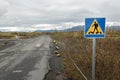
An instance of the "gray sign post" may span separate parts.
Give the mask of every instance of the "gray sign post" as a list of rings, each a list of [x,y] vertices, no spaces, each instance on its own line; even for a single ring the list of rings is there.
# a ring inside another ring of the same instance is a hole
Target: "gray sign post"
[[[95,67],[96,53],[96,38],[104,38],[105,36],[105,18],[87,18],[85,19],[85,23],[84,34],[85,38],[92,38],[93,39],[93,43],[92,52],[93,50],[92,55],[92,80],[95,80]]]
[[[95,59],[96,55],[96,40],[97,39],[93,38],[93,46],[92,50],[93,48],[92,57],[92,80],[95,80],[95,61],[96,57]]]

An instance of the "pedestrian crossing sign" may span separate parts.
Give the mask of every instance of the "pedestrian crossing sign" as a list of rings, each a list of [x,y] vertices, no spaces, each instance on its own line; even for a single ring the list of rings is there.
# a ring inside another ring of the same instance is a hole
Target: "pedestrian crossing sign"
[[[85,38],[104,38],[105,36],[105,18],[86,18],[85,21],[85,27],[84,32]]]

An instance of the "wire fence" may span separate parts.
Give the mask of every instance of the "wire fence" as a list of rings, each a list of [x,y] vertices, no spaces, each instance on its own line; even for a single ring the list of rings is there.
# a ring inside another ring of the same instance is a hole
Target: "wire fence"
[[[73,59],[72,59],[70,54],[68,53],[69,56],[71,61],[72,61],[73,64],[79,72],[84,78],[85,80],[89,80],[87,78],[81,70],[77,65]]]

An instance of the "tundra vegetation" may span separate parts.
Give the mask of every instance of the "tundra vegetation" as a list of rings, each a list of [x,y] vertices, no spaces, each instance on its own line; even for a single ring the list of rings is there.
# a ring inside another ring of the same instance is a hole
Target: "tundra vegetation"
[[[62,61],[65,71],[65,75],[73,80],[86,80],[83,77],[76,68],[73,64],[71,60],[71,58],[73,59],[76,64],[81,70],[87,78],[89,80],[91,80],[92,70],[91,71],[92,65],[92,39],[86,39],[85,40],[84,35],[82,31],[80,32],[67,32],[69,33],[64,32],[62,33],[58,32],[54,34],[53,33],[53,38],[63,43],[64,47],[62,48],[64,49],[62,53],[61,52],[63,60]],[[107,31],[106,36],[105,38],[101,39],[97,39],[96,44],[97,42],[96,53],[96,67],[95,76],[96,80],[120,80],[120,31]]]
[[[30,38],[42,35],[44,34],[51,35],[51,37],[61,43],[63,47],[63,51],[61,53],[62,62],[64,69],[64,75],[73,80],[85,80],[83,77],[76,68],[73,64],[71,60],[71,57],[75,62],[76,64],[81,70],[87,78],[89,80],[91,80],[91,76],[92,70],[91,71],[92,63],[92,39],[88,39],[84,38],[84,32],[82,31],[80,32],[58,32],[50,33],[32,32],[26,33],[18,32],[9,32],[5,33],[1,32],[0,34],[0,38],[13,39],[15,39],[15,35],[20,35],[18,36],[22,39]],[[96,53],[96,67],[95,76],[96,80],[120,80],[120,31],[106,31],[106,37],[102,39],[97,39],[96,44],[97,42]],[[0,46],[2,46],[1,44]]]

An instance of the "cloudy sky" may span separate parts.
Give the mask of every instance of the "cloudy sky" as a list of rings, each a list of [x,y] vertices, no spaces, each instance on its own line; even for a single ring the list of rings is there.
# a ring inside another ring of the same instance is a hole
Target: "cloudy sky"
[[[53,28],[55,27],[52,26],[58,26],[56,28],[62,27],[62,25],[77,25],[80,23],[84,23],[85,18],[88,17],[105,17],[107,20],[107,22],[120,22],[120,0],[0,0],[0,27],[39,27],[45,29],[47,25],[50,29]],[[51,28],[49,27],[51,26]]]

